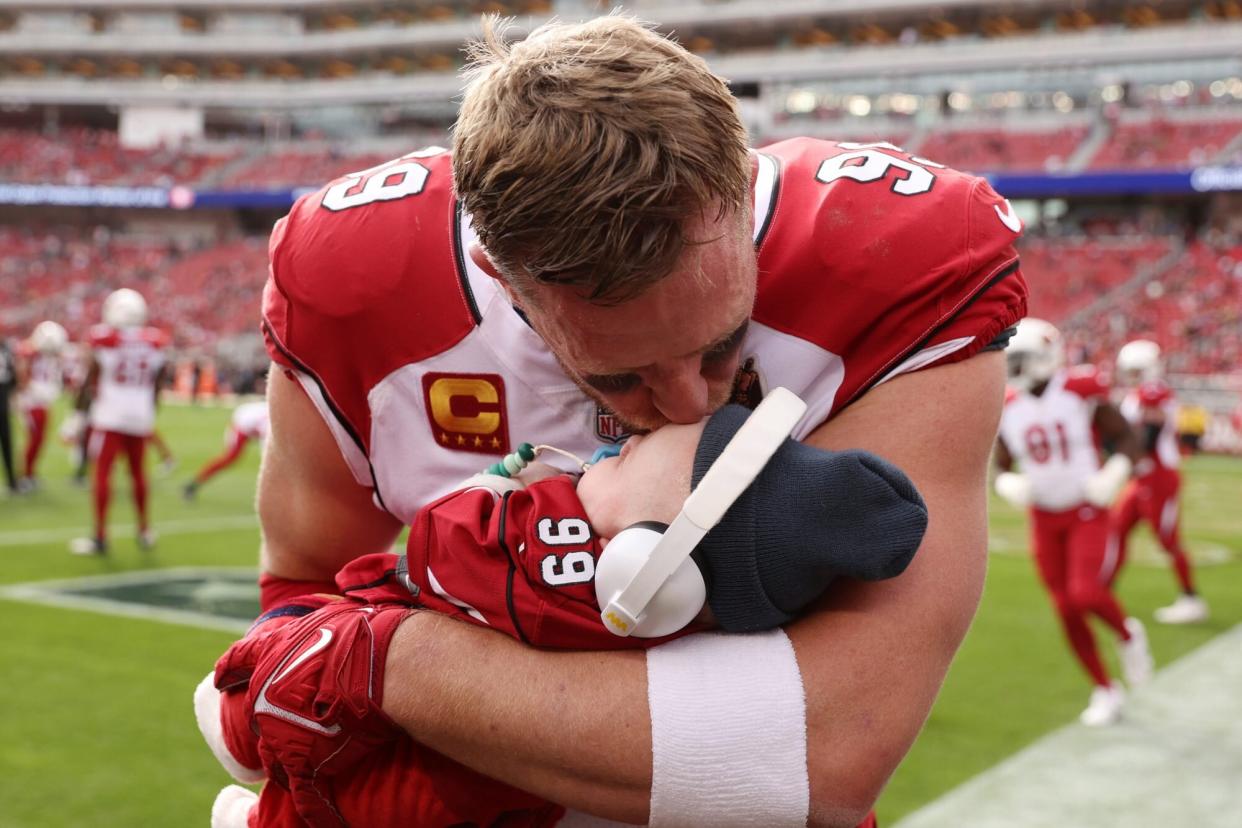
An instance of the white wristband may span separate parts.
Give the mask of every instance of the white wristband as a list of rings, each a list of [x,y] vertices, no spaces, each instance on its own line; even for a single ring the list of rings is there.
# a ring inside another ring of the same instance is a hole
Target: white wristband
[[[805,696],[792,643],[781,629],[748,635],[705,633],[689,636],[647,651],[647,662],[653,757],[650,826],[710,825],[725,828],[733,826],[805,826],[809,812],[809,790]]]

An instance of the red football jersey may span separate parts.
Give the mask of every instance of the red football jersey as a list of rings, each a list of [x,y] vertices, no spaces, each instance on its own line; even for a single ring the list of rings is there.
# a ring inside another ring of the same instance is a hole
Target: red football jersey
[[[270,278],[264,293],[264,328],[271,356],[299,381],[330,428],[357,482],[374,490],[378,504],[409,524],[418,510],[526,439],[555,444],[583,456],[624,437],[613,418],[573,385],[541,340],[511,307],[500,287],[464,254],[476,235],[453,195],[449,153],[433,148],[351,175],[301,199],[272,232]],[[970,357],[1025,314],[1026,289],[1013,245],[1021,228],[1009,205],[985,182],[883,144],[854,144],[794,138],[754,153],[754,239],[759,255],[758,295],[752,321],[742,345],[736,396],[753,406],[768,387],[787,386],[810,405],[794,434],[799,440],[879,382],[903,372]]]
[[[601,547],[576,494],[575,481],[567,475],[543,480],[525,489],[501,493],[479,486],[451,493],[421,510],[409,532],[405,562],[400,571],[417,587],[419,601],[428,608],[493,628],[529,644],[554,649],[621,649],[646,648],[702,628],[691,626],[672,636],[650,639],[617,637],[604,627],[595,598],[594,574]],[[351,562],[336,577],[341,592],[371,601],[407,598],[410,590],[398,573],[398,556],[390,553],[368,555]]]

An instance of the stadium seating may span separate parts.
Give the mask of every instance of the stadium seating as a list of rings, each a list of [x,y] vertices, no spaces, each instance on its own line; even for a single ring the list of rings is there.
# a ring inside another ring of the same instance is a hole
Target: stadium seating
[[[366,169],[392,159],[397,152],[372,152],[357,154],[347,154],[328,147],[316,150],[285,150],[262,155],[229,174],[220,185],[225,188],[249,190],[299,186],[317,186],[347,173]]]
[[[167,186],[199,183],[212,171],[232,161],[240,154],[240,150],[206,153],[178,147],[167,147],[145,150],[121,148],[116,131],[74,127],[62,129],[53,136],[28,130],[0,129],[0,182],[81,185],[95,184]]]
[[[1171,374],[1236,373],[1242,365],[1242,243],[1217,242],[1194,241],[1172,266],[1138,290],[1122,298],[1101,315],[1078,321],[1066,331],[1073,350],[1086,361],[1110,363],[1121,345],[1133,338],[1150,338],[1160,343],[1166,355],[1166,368]]]
[[[1054,171],[1064,168],[1074,151],[1088,135],[1089,128],[1085,126],[1074,126],[1041,131],[1010,130],[1001,127],[966,129],[946,129],[932,133],[917,149],[920,155],[951,167],[975,172],[994,171]]]
[[[1076,356],[1108,363],[1125,340],[1145,335],[1163,343],[1173,372],[1237,371],[1242,357],[1242,245],[1225,240],[1242,236],[1242,227],[1219,228],[1212,241],[1192,240],[1171,264],[1164,261],[1178,247],[1179,221],[1157,227],[1093,217],[1068,236],[1030,236],[1022,241],[1024,269],[1031,287],[1031,313],[1064,325]],[[198,249],[158,238],[157,234],[124,235],[88,224],[69,226],[0,226],[0,328],[22,335],[43,318],[59,319],[78,337],[98,318],[101,300],[114,287],[130,284],[152,297],[154,321],[173,329],[178,346],[205,350],[233,334],[255,331],[259,298],[267,267],[264,238],[236,238]],[[444,142],[444,135],[427,132],[374,140],[345,149],[319,135],[293,146],[240,142],[222,149],[185,147],[136,150],[121,148],[115,131],[65,126],[53,138],[30,130],[0,129],[0,182],[63,184],[192,185],[197,187],[263,190],[317,185],[348,172],[365,169],[397,156],[407,146]],[[900,136],[901,122],[885,121],[887,131],[831,136],[873,141],[879,133],[939,162],[978,172],[1058,169],[1085,143],[1092,128],[1085,120],[1070,126],[1014,120],[1007,126],[945,123]],[[1218,111],[1209,116],[1183,111],[1160,117],[1129,113],[1116,121],[1089,166],[1178,166],[1216,158],[1242,134],[1242,118]],[[773,124],[776,130],[831,131],[843,122],[814,114]],[[1111,304],[1087,320],[1075,316],[1107,293]],[[1168,265],[1145,284],[1137,284],[1160,261]],[[1237,211],[1221,207],[1215,213],[1227,217]],[[1135,280],[1137,289],[1112,292]]]
[[[1143,269],[1155,263],[1170,251],[1169,241],[1143,237],[1123,236],[1112,238],[1053,238],[1027,237],[1021,247],[1023,270],[1030,287],[1030,312],[1034,316],[1056,322],[1068,318],[1104,293],[1127,282]]]
[[[114,237],[104,228],[55,228],[36,232],[0,226],[0,305],[5,329],[24,336],[42,319],[58,319],[77,340],[99,319],[102,302],[109,292],[124,285],[140,290],[150,301],[153,323],[170,329],[177,347],[207,348],[225,336],[257,330],[259,298],[266,275],[267,258],[264,238],[242,239],[198,250],[184,250],[167,242]]]
[[[1089,166],[1094,169],[1133,168],[1185,168],[1212,162],[1242,131],[1242,117],[1223,120],[1172,120],[1158,115],[1141,121],[1120,123],[1115,126],[1109,140],[1092,158]]]

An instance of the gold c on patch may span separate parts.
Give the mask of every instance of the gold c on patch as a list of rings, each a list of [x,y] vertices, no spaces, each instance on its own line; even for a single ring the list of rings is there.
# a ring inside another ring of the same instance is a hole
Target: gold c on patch
[[[503,378],[496,374],[463,374],[429,373],[423,376],[424,399],[430,425],[437,443],[447,449],[492,455],[509,453],[510,448]]]

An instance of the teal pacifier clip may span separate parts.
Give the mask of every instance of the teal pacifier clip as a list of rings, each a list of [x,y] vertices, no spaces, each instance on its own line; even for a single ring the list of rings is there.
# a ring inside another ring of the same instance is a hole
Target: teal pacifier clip
[[[548,445],[534,445],[524,442],[519,445],[516,451],[506,455],[499,461],[486,468],[483,473],[511,478],[527,467],[537,456],[546,451],[554,452],[572,460],[583,471],[601,460],[618,455],[622,448],[617,445],[602,446],[595,451],[589,462],[585,463],[577,456],[567,451]]]

